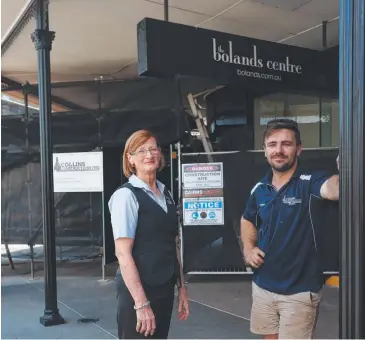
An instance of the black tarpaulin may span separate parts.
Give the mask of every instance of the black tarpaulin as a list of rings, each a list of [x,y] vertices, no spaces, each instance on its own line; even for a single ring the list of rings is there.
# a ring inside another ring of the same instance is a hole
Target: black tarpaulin
[[[240,242],[240,219],[244,211],[250,192],[255,185],[268,171],[269,167],[263,153],[242,151],[237,153],[213,155],[213,162],[223,162],[223,174],[224,190],[223,188],[225,222],[223,226],[217,225],[196,225],[183,227],[184,250],[184,271],[189,272],[223,272],[246,271],[242,256],[242,246]],[[323,260],[323,271],[338,271],[339,265],[338,261],[339,247],[338,231],[339,219],[338,203],[319,199],[312,199],[311,206],[313,221],[313,225],[318,242],[318,249]],[[318,151],[304,151],[300,158],[300,166],[303,171],[325,170],[331,173],[336,173],[336,163],[337,151]],[[182,164],[189,163],[207,163],[207,155],[190,156],[185,154],[182,158]]]
[[[138,79],[130,81],[102,82],[80,82],[72,84],[53,84],[52,93],[62,104],[71,103],[71,107],[80,109],[63,112],[52,112],[52,139],[54,152],[80,152],[91,151],[98,147],[110,147],[122,150],[126,139],[135,131],[142,128],[151,130],[158,138],[163,147],[175,142],[184,137],[187,129],[186,120],[179,104],[180,93],[175,81],[159,81],[155,79]],[[27,117],[25,107],[14,103],[4,102],[6,115],[2,115],[2,235],[8,243],[24,243],[33,242],[42,243],[42,222],[39,141],[39,118],[37,110],[29,109]],[[88,243],[102,245],[101,210],[101,195],[85,193],[69,193],[61,194],[55,193],[55,207],[57,244]],[[36,93],[38,89],[30,84],[29,93]]]

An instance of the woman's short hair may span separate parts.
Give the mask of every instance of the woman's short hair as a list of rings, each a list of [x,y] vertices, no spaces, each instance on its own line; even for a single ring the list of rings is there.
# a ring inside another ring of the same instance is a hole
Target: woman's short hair
[[[136,172],[134,167],[129,163],[127,154],[134,152],[151,138],[154,138],[158,146],[158,141],[155,135],[153,135],[150,131],[146,130],[138,130],[131,135],[126,142],[125,147],[123,154],[123,169],[124,175],[128,178],[132,176]],[[165,165],[165,161],[162,152],[160,154],[160,162],[158,171],[161,171]]]

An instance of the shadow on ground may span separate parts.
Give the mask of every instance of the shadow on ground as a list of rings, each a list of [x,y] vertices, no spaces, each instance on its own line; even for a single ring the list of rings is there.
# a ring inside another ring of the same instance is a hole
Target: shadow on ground
[[[18,264],[14,272],[10,270],[8,266],[2,266],[2,339],[55,339],[59,338],[78,339],[116,339],[117,333],[115,312],[116,306],[115,281],[111,278],[105,281],[101,280],[101,266],[99,260],[74,263],[70,262],[64,262],[58,265],[57,271],[58,277],[58,307],[62,316],[67,320],[66,324],[45,328],[39,322],[39,317],[43,314],[44,306],[44,293],[43,270],[41,266],[36,269],[35,278],[31,278],[29,274],[29,264],[22,265]],[[179,321],[177,317],[177,312],[173,314],[169,338],[200,339],[240,339],[259,338],[249,332],[249,322],[251,303],[251,283],[248,277],[244,278],[236,275],[232,277],[189,277],[189,290],[191,316],[187,322]],[[338,289],[325,287],[324,300],[322,304],[315,338],[338,338]],[[100,320],[95,323],[79,323],[82,318],[91,318]]]

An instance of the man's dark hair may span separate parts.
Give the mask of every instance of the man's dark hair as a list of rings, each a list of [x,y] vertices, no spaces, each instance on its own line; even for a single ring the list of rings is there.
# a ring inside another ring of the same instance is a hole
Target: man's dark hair
[[[300,133],[297,122],[293,121],[295,120],[280,118],[282,119],[274,119],[268,122],[265,130],[263,136],[263,144],[265,144],[265,141],[274,131],[282,129],[287,129],[295,132],[296,144],[299,145],[301,144],[301,140]]]

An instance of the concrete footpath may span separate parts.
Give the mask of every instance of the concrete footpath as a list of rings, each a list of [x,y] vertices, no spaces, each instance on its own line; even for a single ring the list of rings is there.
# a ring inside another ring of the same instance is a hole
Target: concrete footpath
[[[81,261],[77,263],[65,262],[58,266],[58,304],[60,312],[67,322],[66,324],[46,328],[39,323],[39,317],[43,314],[44,304],[44,294],[43,271],[38,269],[34,279],[29,278],[29,265],[17,265],[14,273],[8,266],[2,266],[2,280],[1,290],[2,302],[1,339],[113,339],[117,337],[116,320],[115,316],[116,302],[115,283],[114,279],[101,281],[100,264],[96,261]],[[189,279],[189,294],[191,315],[188,321],[184,322],[178,320],[176,311],[173,315],[169,338],[198,339],[246,339],[259,338],[249,332],[249,322],[251,302],[251,283],[249,279],[241,276],[217,277],[219,276],[199,277],[194,276]],[[338,289],[326,287],[324,291],[324,300],[322,304],[315,338],[338,338]],[[96,322],[84,323],[85,319],[94,319]]]

